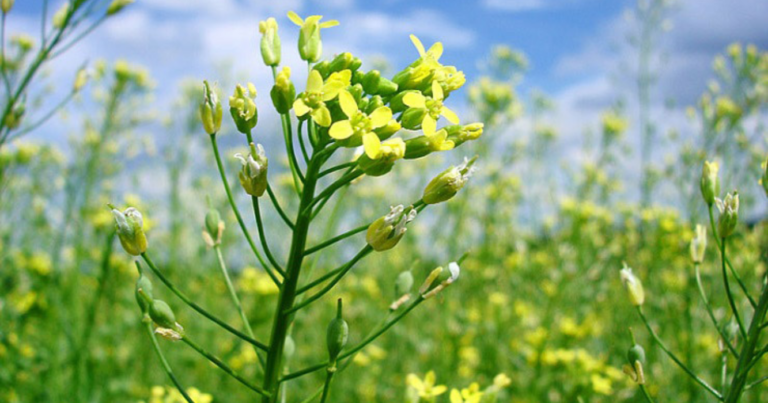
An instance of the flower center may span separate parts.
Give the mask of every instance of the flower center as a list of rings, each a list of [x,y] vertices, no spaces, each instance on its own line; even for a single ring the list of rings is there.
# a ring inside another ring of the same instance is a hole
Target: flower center
[[[439,118],[443,105],[442,101],[431,99],[428,98],[425,103],[428,113],[432,118],[436,120]]]
[[[354,135],[362,135],[372,131],[373,127],[371,120],[364,112],[358,112],[350,119]]]
[[[312,109],[316,109],[323,105],[322,97],[322,93],[318,92],[309,92],[304,95],[303,101],[308,107]]]

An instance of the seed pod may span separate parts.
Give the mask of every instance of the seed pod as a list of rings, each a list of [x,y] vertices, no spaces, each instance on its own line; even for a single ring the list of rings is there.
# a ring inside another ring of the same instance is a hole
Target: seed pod
[[[149,314],[152,320],[159,326],[165,328],[172,329],[176,329],[176,319],[172,310],[168,304],[161,300],[155,298],[149,306]]]
[[[150,280],[141,273],[136,283],[135,288],[135,297],[141,309],[142,313],[148,313],[153,293],[153,286]],[[148,298],[144,298],[141,293],[143,293]]]
[[[641,345],[636,344],[630,348],[627,353],[627,358],[631,366],[635,366],[635,362],[639,362],[644,365],[646,360],[645,352]]]
[[[335,318],[331,320],[327,330],[327,345],[331,364],[335,362],[340,352],[346,344],[348,340],[349,329],[347,324],[342,317],[342,300],[339,298],[337,308],[337,314]]]

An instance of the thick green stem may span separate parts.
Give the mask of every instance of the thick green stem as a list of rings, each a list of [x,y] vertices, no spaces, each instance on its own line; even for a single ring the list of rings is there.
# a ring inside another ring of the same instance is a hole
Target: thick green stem
[[[749,301],[751,306],[754,308],[756,307],[756,302],[749,293],[747,288],[745,284],[739,275],[735,270],[730,261],[726,255],[725,261],[731,273],[736,280],[745,295]],[[723,250],[722,249],[722,245],[718,236],[717,230],[714,219],[713,210],[712,205],[708,206],[708,211],[711,229],[713,233],[713,237],[717,246],[719,251]]]
[[[731,385],[725,399],[725,403],[737,403],[746,388],[746,384],[750,370],[753,366],[755,357],[755,352],[760,336],[761,330],[761,325],[768,309],[768,285],[763,285],[763,287],[761,295],[742,348],[739,360],[736,367]]]

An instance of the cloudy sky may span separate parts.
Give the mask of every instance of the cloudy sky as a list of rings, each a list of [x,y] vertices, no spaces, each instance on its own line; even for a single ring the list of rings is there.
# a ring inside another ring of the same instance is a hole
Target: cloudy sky
[[[292,9],[301,15],[318,14],[341,21],[341,26],[323,31],[325,57],[344,51],[349,51],[365,60],[382,54],[398,69],[418,56],[407,36],[413,32],[428,45],[435,41],[443,41],[446,51],[442,60],[463,69],[471,81],[479,75],[478,62],[496,44],[505,44],[525,52],[531,61],[531,69],[522,85],[522,93],[536,87],[550,94],[558,104],[556,122],[566,136],[594,123],[600,110],[616,101],[621,92],[622,75],[632,70],[632,52],[627,50],[626,37],[633,24],[627,15],[637,2],[630,0],[391,0],[292,0],[270,1],[242,0],[137,0],[134,5],[110,21],[54,65],[53,76],[68,81],[83,60],[124,58],[148,67],[157,83],[158,107],[162,109],[175,95],[178,83],[184,78],[216,78],[218,65],[229,61],[236,71],[255,83],[265,95],[272,77],[261,63],[258,51],[258,22],[271,16],[277,17],[283,44],[283,61],[303,71],[295,49],[297,29],[284,15]],[[711,73],[711,59],[731,42],[756,43],[762,50],[768,46],[768,0],[679,0],[668,14],[671,31],[664,34],[662,44],[664,58],[659,70],[659,91],[656,99],[674,99],[681,105],[691,104],[702,91]],[[18,1],[9,23],[9,31],[37,32],[41,1]],[[41,130],[43,136],[56,125],[55,120]],[[267,97],[261,95],[259,103],[266,108]],[[51,1],[52,8],[62,1]]]

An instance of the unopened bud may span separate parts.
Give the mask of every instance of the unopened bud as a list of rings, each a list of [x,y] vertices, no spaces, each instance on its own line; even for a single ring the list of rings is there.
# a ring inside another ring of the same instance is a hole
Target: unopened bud
[[[290,79],[291,71],[289,67],[283,67],[280,73],[277,74],[276,78],[276,82],[270,92],[270,96],[275,107],[279,114],[283,114],[288,113],[292,107],[294,101],[296,97],[296,91],[294,85]]]
[[[261,21],[259,24],[259,30],[262,35],[260,45],[261,55],[266,66],[276,66],[280,64],[281,56],[281,43],[278,34],[278,24],[274,18],[269,18],[265,21]]]
[[[628,350],[627,357],[629,364],[624,366],[624,372],[635,382],[641,385],[645,384],[644,370],[643,367],[645,363],[645,353],[643,347],[636,344]]]
[[[374,144],[369,144],[365,142],[369,137],[364,136],[363,141],[366,151],[357,161],[359,167],[366,175],[374,177],[384,175],[391,171],[396,161],[404,157],[406,150],[405,142],[399,137],[393,138]]]
[[[146,251],[148,244],[146,236],[143,230],[143,218],[140,212],[136,209],[132,207],[127,208],[123,213],[111,206],[110,205],[115,221],[115,226],[118,237],[123,247],[127,253],[136,256],[140,255]]]
[[[690,244],[690,252],[693,263],[700,263],[703,261],[706,249],[707,241],[706,227],[705,227],[697,223],[695,230],[695,235]]]
[[[631,268],[629,268],[624,262],[624,268],[620,272],[621,280],[628,292],[630,301],[634,307],[643,305],[645,299],[644,290],[641,282],[633,273]]]
[[[242,168],[239,174],[239,180],[245,191],[249,194],[256,197],[261,197],[264,193],[267,187],[267,183],[268,160],[261,144],[255,145],[251,142],[250,147],[250,152],[246,158],[240,152],[233,156],[241,162]]]
[[[15,0],[2,0],[0,3],[0,9],[1,7],[3,13],[7,13],[10,11],[14,4]]]
[[[718,175],[719,165],[715,162],[704,161],[700,185],[702,195],[708,206],[713,206],[715,199],[719,194],[720,190],[720,184]]]
[[[211,87],[207,81],[204,81],[204,98],[199,108],[199,114],[205,130],[209,135],[214,135],[220,130],[223,113],[223,109],[215,90]]]
[[[401,204],[395,207],[391,207],[390,213],[374,221],[369,227],[366,234],[366,242],[376,251],[385,251],[391,249],[396,246],[407,230],[406,225],[415,219],[417,214],[416,210],[410,207],[406,210]]]
[[[70,8],[71,7],[69,2],[64,2],[60,8],[55,12],[52,18],[52,24],[54,28],[58,29],[62,29],[69,18]]]
[[[75,79],[73,85],[73,92],[78,92],[87,84],[89,77],[89,71],[85,68],[80,68],[76,74]]]
[[[473,165],[477,158],[477,155],[471,159],[465,159],[463,163],[457,167],[452,166],[431,180],[426,187],[424,191],[422,200],[427,204],[435,204],[449,200],[457,194],[465,185],[473,173],[475,169]]]
[[[233,94],[229,99],[230,113],[237,128],[241,133],[246,134],[251,132],[258,122],[258,111],[254,99],[257,94],[256,88],[252,83],[248,83],[247,89],[238,84],[235,89]]]
[[[739,198],[738,192],[734,191],[733,193],[728,193],[722,201],[718,199],[715,201],[720,214],[718,222],[718,235],[722,238],[726,238],[733,234],[738,224]]]
[[[133,3],[136,0],[113,0],[107,9],[106,15],[110,16],[115,15],[121,11],[127,6]]]
[[[212,247],[220,244],[225,226],[224,222],[222,221],[218,211],[212,207],[206,213],[203,233],[203,237],[207,245]]]
[[[348,340],[349,330],[347,322],[342,317],[342,300],[338,298],[337,309],[337,313],[336,317],[332,319],[327,328],[327,345],[331,366],[332,368],[334,366],[339,354],[346,344]]]
[[[153,297],[153,286],[150,280],[145,276],[141,273],[136,283],[135,288],[135,297],[139,305],[141,310],[143,314],[148,314],[151,301]],[[148,298],[148,300],[142,297],[142,291]]]

